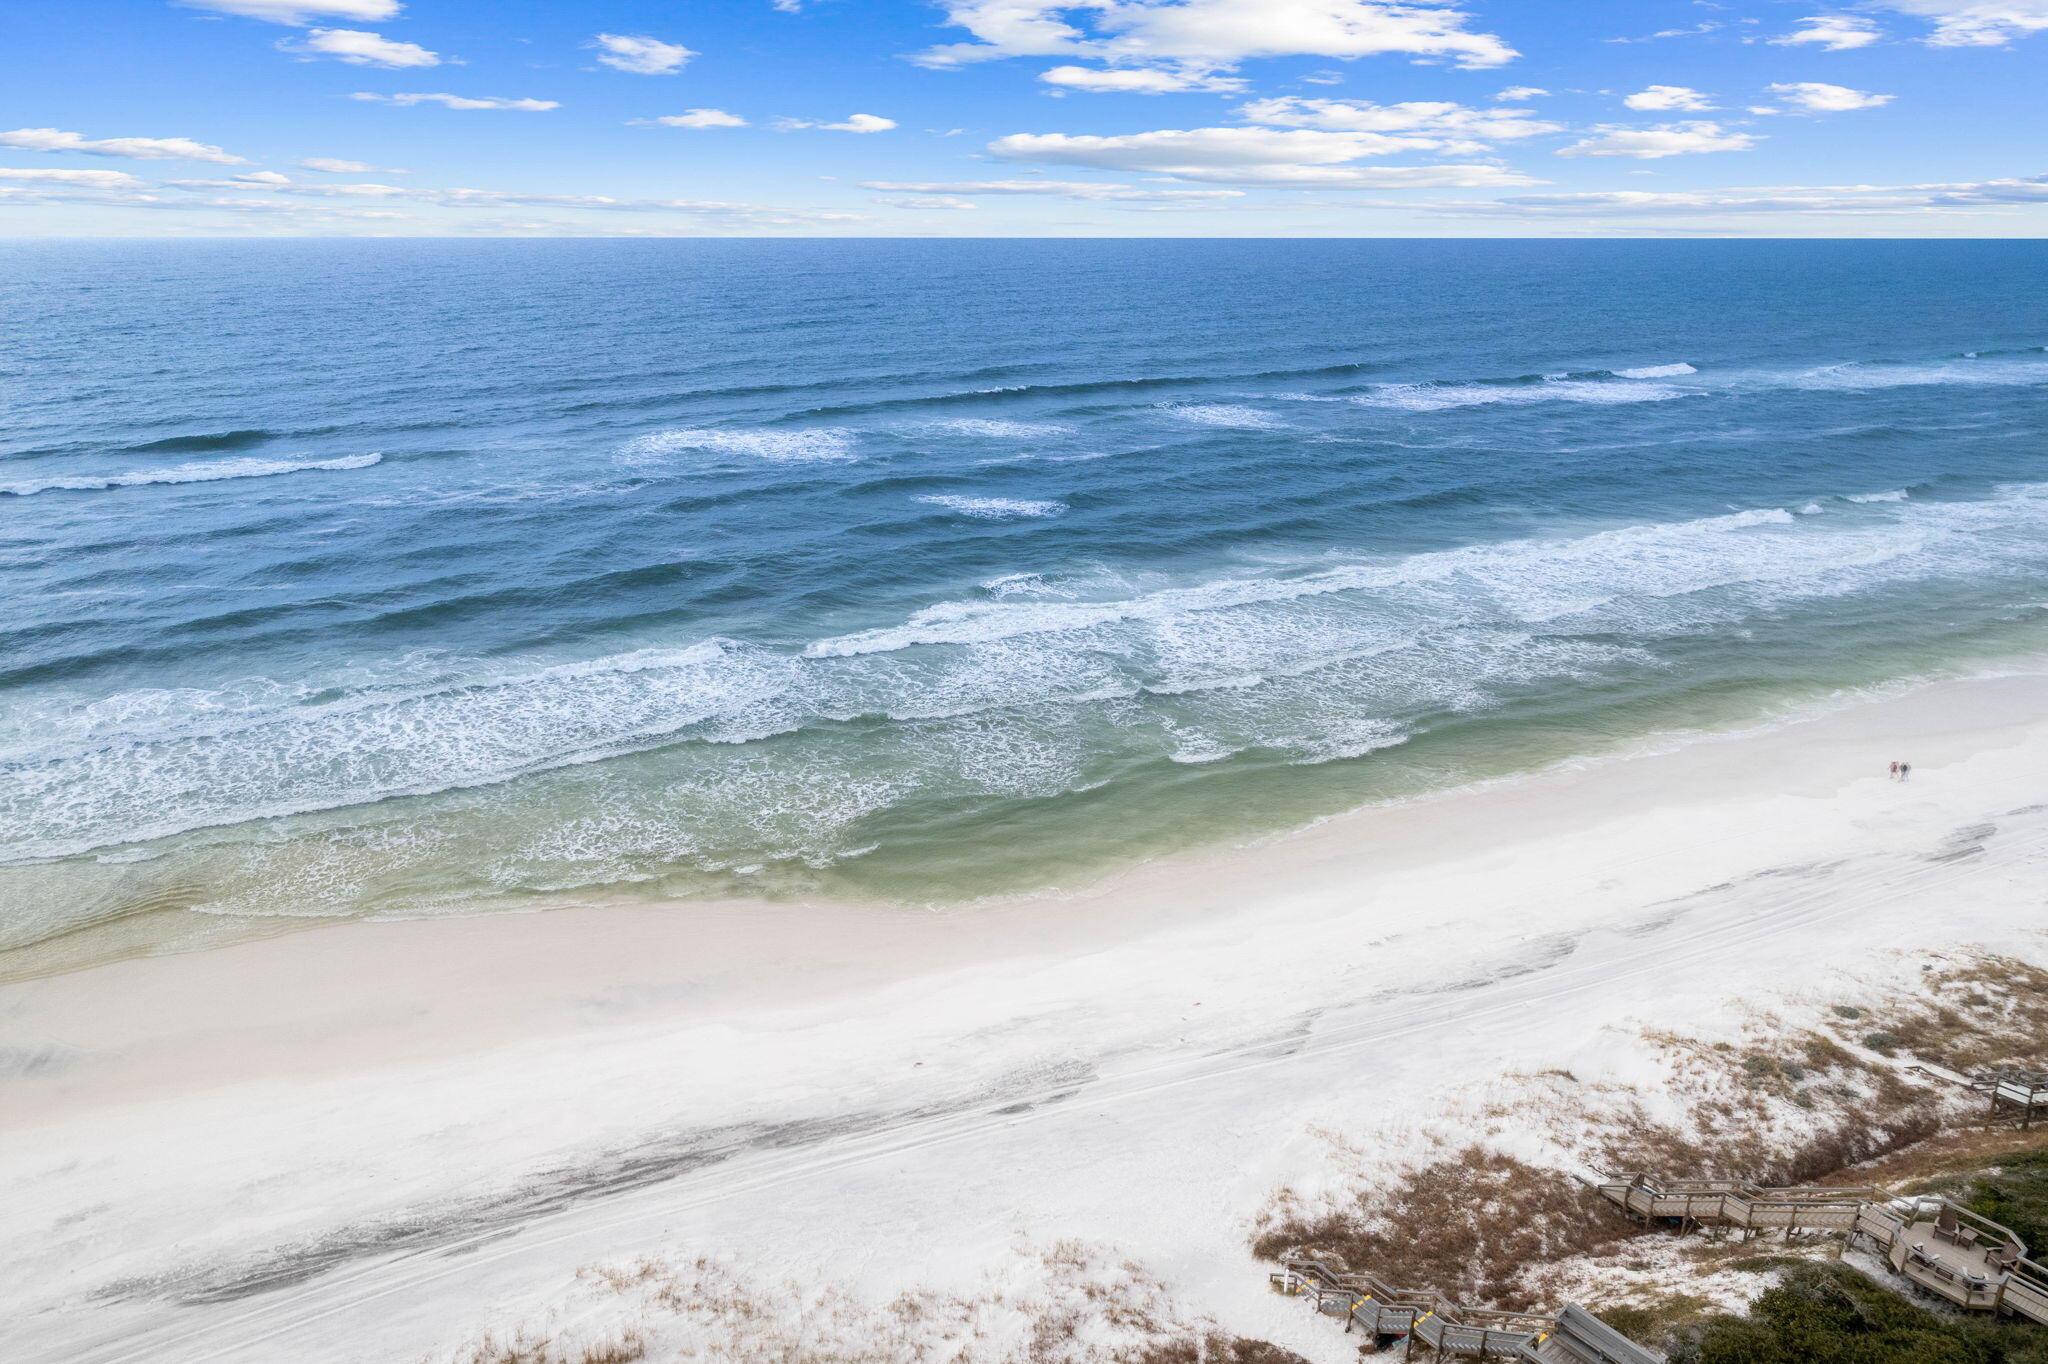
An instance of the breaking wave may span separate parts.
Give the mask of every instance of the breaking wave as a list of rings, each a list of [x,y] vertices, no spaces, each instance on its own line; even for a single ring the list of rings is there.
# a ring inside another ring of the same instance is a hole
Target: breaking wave
[[[950,495],[928,495],[917,498],[918,502],[936,505],[972,518],[990,520],[1046,518],[1060,515],[1068,509],[1065,503],[1052,500],[1036,500]]]
[[[293,462],[242,458],[104,475],[79,475],[0,483],[0,494],[23,496],[52,491],[92,491],[161,484],[178,484],[260,477],[301,472],[349,470],[372,466],[380,462],[381,454],[374,453],[319,461]]]
[[[1072,433],[1070,427],[1054,423],[964,417],[935,419],[920,423],[920,427],[962,435],[998,439],[1042,438],[1062,436]]]
[[[660,458],[688,450],[777,462],[845,462],[860,458],[855,448],[856,432],[841,428],[825,427],[790,430],[679,429],[651,433],[627,443],[622,453],[629,458]]]
[[[1435,382],[1386,385],[1370,393],[1355,396],[1350,400],[1363,406],[1418,411],[1435,411],[1480,405],[1561,402],[1612,404],[1663,401],[1685,397],[1691,390],[1642,381],[1558,377],[1529,382]]]
[[[789,826],[803,856],[831,860],[852,820],[904,800],[1071,792],[1101,781],[1104,762],[1205,762],[1252,749],[1317,763],[1382,749],[1452,714],[1490,711],[1525,689],[1570,679],[1589,683],[1659,668],[1667,642],[1748,623],[1796,601],[1853,596],[1922,581],[2038,575],[2048,558],[2048,485],[2013,485],[1982,501],[1846,502],[1839,516],[1797,516],[1784,507],[1509,541],[1106,594],[1070,577],[1053,589],[1037,574],[993,580],[975,598],[934,603],[897,622],[785,646],[717,639],[547,666],[431,657],[370,679],[252,682],[207,692],[147,691],[16,717],[0,735],[0,822],[9,858],[61,856],[210,827],[461,788],[480,789],[539,772],[590,785],[616,760],[658,763],[655,789],[694,792],[686,825],[639,807],[577,833],[594,847],[697,851]],[[841,753],[853,724],[865,725],[858,763]],[[755,742],[779,735],[773,761]]]
[[[1194,425],[1254,429],[1276,429],[1286,424],[1270,413],[1246,406],[1227,404],[1179,404],[1166,407],[1166,412],[1177,419]]]

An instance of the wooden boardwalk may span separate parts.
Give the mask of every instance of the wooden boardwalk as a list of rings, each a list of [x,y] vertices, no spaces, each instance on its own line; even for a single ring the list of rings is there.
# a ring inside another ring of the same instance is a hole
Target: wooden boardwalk
[[[1432,1289],[1402,1289],[1389,1286],[1370,1274],[1343,1274],[1310,1259],[1289,1258],[1269,1280],[1276,1291],[1305,1298],[1322,1314],[1344,1318],[1346,1334],[1359,1331],[1373,1350],[1401,1349],[1403,1358],[1522,1361],[1526,1364],[1664,1364],[1664,1357],[1631,1342],[1578,1305],[1568,1305],[1557,1314],[1517,1313],[1461,1306]]]
[[[1900,1276],[1966,1310],[2005,1312],[2036,1323],[2048,1324],[2048,1269],[2028,1258],[2026,1244],[2011,1230],[1941,1197],[1896,1198],[1881,1188],[1765,1188],[1734,1180],[1662,1180],[1641,1172],[1627,1172],[1597,1186],[1599,1192],[1642,1220],[1676,1222],[1680,1228],[1738,1229],[1748,1235],[1760,1230],[1831,1233],[1870,1244]]]
[[[1992,1122],[2014,1125],[2026,1130],[2036,1120],[2048,1120],[2048,1072],[2005,1068],[1976,1076],[1969,1081],[1972,1089],[1987,1096],[1990,1102]]]

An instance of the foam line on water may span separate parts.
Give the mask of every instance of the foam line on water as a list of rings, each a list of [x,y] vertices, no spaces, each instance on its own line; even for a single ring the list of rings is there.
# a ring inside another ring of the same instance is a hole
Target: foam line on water
[[[1056,423],[961,417],[957,418],[939,418],[917,423],[913,429],[940,431],[964,436],[997,439],[1029,439],[1055,437],[1071,434],[1072,428]]]
[[[1164,412],[1176,419],[1193,425],[1247,429],[1277,429],[1286,425],[1272,414],[1252,407],[1234,404],[1197,404],[1166,405]]]
[[[913,794],[1056,793],[1100,780],[1098,762],[1261,748],[1321,762],[1397,742],[1421,716],[1485,709],[1544,678],[1595,678],[1656,664],[1659,640],[1742,623],[1791,603],[1926,581],[2039,573],[2048,554],[2048,485],[2010,485],[1978,501],[1834,502],[1836,515],[1800,516],[1777,506],[1565,536],[1538,537],[1091,597],[1088,579],[998,578],[974,599],[933,603],[897,623],[778,648],[716,640],[544,666],[438,657],[394,664],[389,673],[187,692],[138,692],[11,717],[0,740],[0,822],[6,857],[59,856],[201,828],[496,783],[662,750],[691,753],[674,782],[696,782],[687,812],[665,820],[635,808],[616,817],[635,848],[713,845],[712,826],[759,831],[775,791],[823,857],[822,831]],[[834,724],[865,724],[861,758],[832,758]],[[772,765],[755,739],[809,735]]]
[[[1639,380],[1553,378],[1533,383],[1425,383],[1388,385],[1350,400],[1360,405],[1426,412],[1480,405],[1561,402],[1612,404],[1665,401],[1686,397],[1692,390]]]
[[[316,471],[339,471],[369,467],[381,461],[379,452],[326,460],[297,462],[243,458],[101,475],[75,475],[0,483],[0,494],[23,496],[52,491],[96,491],[152,485],[195,483]]]
[[[793,430],[678,429],[650,433],[628,443],[621,452],[627,460],[654,459],[692,451],[777,462],[846,462],[860,458],[855,446],[856,433],[845,428],[818,427]]]
[[[977,519],[996,520],[1046,518],[1058,516],[1068,510],[1067,504],[1054,500],[1039,500],[953,495],[927,495],[916,498],[919,502],[939,506],[962,515]]]

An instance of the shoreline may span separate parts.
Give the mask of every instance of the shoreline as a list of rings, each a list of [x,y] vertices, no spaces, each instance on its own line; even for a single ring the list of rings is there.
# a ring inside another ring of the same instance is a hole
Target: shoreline
[[[899,1249],[861,1273],[877,1290],[959,1260],[983,1262],[1016,1221],[1116,1237],[1161,1256],[1188,1283],[1218,1276],[1175,1237],[1218,1255],[1259,1190],[1300,1160],[1303,1128],[1351,1083],[1394,1112],[1420,1076],[1428,1086],[1557,1063],[1618,1019],[1652,1026],[1716,1017],[1732,997],[1813,988],[1829,973],[1876,969],[1888,952],[2013,937],[2041,923],[2018,912],[2010,866],[1971,851],[2004,829],[2027,858],[2048,779],[2048,669],[1952,680],[1763,727],[1351,813],[1240,848],[1159,861],[1064,896],[1009,900],[940,912],[840,904],[688,903],[396,921],[349,921],[211,950],[146,957],[0,987],[0,1040],[23,1060],[0,1078],[0,1187],[25,1211],[15,1232],[0,1236],[32,1311],[30,1358],[113,1360],[64,1325],[63,1305],[86,1283],[157,1282],[108,1317],[122,1332],[157,1329],[179,1287],[350,1228],[440,1209],[450,1238],[477,1224],[479,1203],[565,1180],[566,1224],[612,1219],[575,1253],[630,1253],[648,1244],[646,1229],[620,1231],[621,1210],[641,1205],[673,1235],[663,1200],[722,1200],[686,1227],[704,1239],[796,1263],[814,1238],[868,1238]],[[741,1178],[820,1134],[829,1149],[1010,1113],[991,1127],[969,1127],[915,1185],[847,1175],[831,1212],[774,1210]],[[766,1134],[742,1141],[732,1163],[611,1194],[574,1172],[599,1167],[611,1152],[693,1151],[722,1133]],[[1411,1039],[1395,1054],[1352,1057],[1333,1097],[1329,1055],[1287,1041],[1366,1025]],[[428,1289],[382,1331],[426,1345],[469,1320]],[[1170,1215],[1157,1176],[1101,1155],[1135,1146],[1181,1163]],[[515,1238],[489,1274],[538,1274],[555,1261],[542,1238]],[[1019,1187],[1053,1191],[1021,1207],[985,1163],[997,1157]],[[1076,1173],[1077,1151],[1108,1160],[1125,1185]],[[1420,1011],[1438,1021],[1420,1055],[1410,1034],[1395,1023]],[[223,1209],[223,1227],[194,1237],[195,1207]],[[1020,1146],[1021,1134],[1065,1126],[1073,1137]],[[347,1357],[308,1337],[305,1360]],[[1888,782],[1884,767],[1906,758],[1916,777]],[[1091,1214],[1062,1181],[1106,1199]]]
[[[713,894],[658,898],[629,882],[448,900],[380,911],[310,912],[303,904],[275,910],[189,908],[163,904],[86,923],[0,951],[0,987],[139,959],[216,951],[255,942],[345,926],[588,912],[591,916],[652,911],[674,915],[700,906],[712,917],[751,906],[766,918],[791,909],[812,908],[850,916],[912,917],[998,913],[1019,905],[1037,912],[1058,901],[1099,896],[1165,867],[1167,875],[1190,875],[1276,841],[1292,840],[1330,822],[1364,823],[1414,805],[1459,804],[1490,789],[1523,787],[1582,769],[1631,764],[1702,744],[1720,744],[1765,734],[1936,688],[2009,676],[2048,675],[2048,655],[2035,640],[2018,653],[1960,659],[1890,679],[1841,684],[1826,690],[1725,704],[1723,697],[1678,723],[1669,713],[1636,732],[1608,733],[1567,722],[1552,729],[1570,738],[1546,757],[1518,753],[1517,761],[1488,772],[1485,762],[1445,784],[1427,783],[1350,804],[1263,814],[1174,836],[1066,865],[1050,853],[1034,862],[1042,882],[1022,888],[974,892],[963,886],[933,895],[885,893],[873,886],[824,888],[811,893]]]
[[[1781,742],[1800,751],[1775,792],[1812,799],[1882,773],[1876,731],[1894,722],[1958,744],[1959,754],[2004,744],[2010,726],[2048,699],[2048,660],[2037,668],[1938,681],[1729,732],[1665,736],[1627,754],[1569,760],[1538,771],[1358,809],[1232,847],[1156,858],[1076,890],[924,908],[850,901],[685,901],[322,922],[216,946],[135,957],[0,984],[0,1046],[21,1047],[19,1018],[84,1050],[126,1057],[65,1101],[97,1106],[271,1075],[341,1073],[367,1065],[451,1055],[562,1030],[703,1018],[734,1007],[768,1007],[870,991],[920,976],[1042,954],[1051,941],[1066,955],[1241,916],[1320,912],[1343,898],[1338,886],[1361,871],[1383,877],[1492,853],[1492,828],[1514,828],[1511,846],[1533,848],[1628,807],[1639,812],[1743,795]],[[0,1112],[0,1132],[40,1116],[35,1101]],[[1933,721],[1943,706],[1969,722]],[[1937,765],[1915,763],[1923,784]]]

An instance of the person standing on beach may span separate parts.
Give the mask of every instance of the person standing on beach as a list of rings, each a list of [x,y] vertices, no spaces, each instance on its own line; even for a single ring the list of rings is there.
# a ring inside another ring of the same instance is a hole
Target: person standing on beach
[[[1901,764],[1897,761],[1891,761],[1889,768],[1889,775],[1890,779],[1897,780],[1900,774]]]
[[[1906,762],[1901,762],[1897,764],[1897,772],[1898,780],[1904,781],[1908,779],[1910,774],[1910,763]]]

